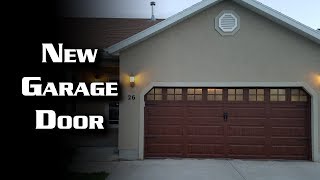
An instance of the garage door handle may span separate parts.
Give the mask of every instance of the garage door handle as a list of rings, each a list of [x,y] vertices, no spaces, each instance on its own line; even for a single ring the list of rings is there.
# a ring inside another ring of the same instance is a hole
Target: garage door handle
[[[228,119],[228,113],[226,112],[224,112],[223,117],[224,117],[224,121],[227,121]]]

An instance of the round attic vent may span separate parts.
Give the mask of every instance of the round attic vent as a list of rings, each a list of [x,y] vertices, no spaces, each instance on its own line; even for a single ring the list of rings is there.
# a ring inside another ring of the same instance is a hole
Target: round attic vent
[[[222,35],[233,35],[239,30],[240,26],[240,18],[235,12],[228,10],[224,10],[226,11],[223,11],[216,17],[215,22],[215,29]]]

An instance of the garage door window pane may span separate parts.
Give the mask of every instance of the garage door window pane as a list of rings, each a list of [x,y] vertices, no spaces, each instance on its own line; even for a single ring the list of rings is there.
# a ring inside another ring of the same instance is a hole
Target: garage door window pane
[[[260,95],[264,95],[264,89],[257,89],[257,94]]]
[[[236,95],[236,101],[243,101],[243,95]]]
[[[286,90],[284,89],[270,89],[270,101],[286,101]]]
[[[195,95],[195,100],[197,101],[201,101],[202,99],[202,95]]]
[[[240,95],[238,94],[243,94],[243,89],[236,89],[236,94],[237,94]]]
[[[285,101],[286,99],[285,95],[279,95],[278,97],[278,101]]]
[[[190,101],[194,100],[194,95],[187,95],[187,100]]]
[[[200,88],[188,88],[187,91],[188,96],[187,94],[187,100],[190,101],[201,101],[202,99],[202,89]]]
[[[147,95],[147,100],[154,100],[154,95]]]
[[[187,91],[188,94],[194,94],[194,89],[190,89],[190,87]]]
[[[180,88],[175,88],[175,94],[182,94],[182,89]]]
[[[174,89],[170,88],[171,89],[167,89],[167,94],[174,94]]]
[[[152,91],[151,89],[147,95],[147,100],[153,101],[154,100],[158,100],[156,101],[161,100],[162,100],[162,88],[153,88]]]
[[[264,95],[257,95],[257,101],[264,101]]]
[[[157,95],[162,94],[162,89],[160,88],[155,88],[155,94],[159,94]]]
[[[291,94],[294,95],[299,95],[299,89],[291,89]]]
[[[221,95],[216,95],[215,98],[216,101],[222,101],[222,97],[224,96]]]
[[[294,102],[306,102],[307,100],[307,95],[304,90],[298,89],[291,89],[291,101]]]
[[[175,95],[175,100],[179,100],[177,101],[182,100],[182,95]]]
[[[162,100],[162,95],[155,95],[155,100]]]
[[[151,89],[148,94],[151,95],[155,94],[154,93],[154,89]]]
[[[228,94],[235,94],[235,89],[228,89]]]
[[[167,91],[167,100],[172,101],[178,101],[182,100],[182,89],[180,88],[168,88]]]
[[[195,94],[201,95],[202,93],[202,89],[195,89]]]
[[[264,101],[264,89],[249,89],[249,101]]]
[[[243,89],[228,89],[228,101],[243,101]]]
[[[249,95],[249,101],[257,101],[257,96],[255,95]]]
[[[299,100],[303,102],[306,102],[307,100],[307,96],[300,96],[300,99]]]
[[[215,89],[216,94],[218,95],[222,95],[223,94],[223,90],[221,89]]]
[[[249,89],[249,94],[254,95],[256,94],[256,89]]]
[[[171,100],[170,101],[172,100],[173,102],[174,98],[175,100],[174,95],[167,95],[167,100]]]
[[[228,95],[228,101],[235,101],[236,99],[235,100],[235,95]]]
[[[278,89],[278,94],[281,95],[285,95],[285,89]]]
[[[299,101],[299,96],[295,95],[292,95],[291,97],[291,101],[295,101],[293,102]]]
[[[210,101],[222,101],[222,91],[223,93],[222,89],[218,89],[208,88],[207,91],[208,95],[207,96],[207,100]]]
[[[270,101],[278,101],[278,96],[276,95],[270,95]]]

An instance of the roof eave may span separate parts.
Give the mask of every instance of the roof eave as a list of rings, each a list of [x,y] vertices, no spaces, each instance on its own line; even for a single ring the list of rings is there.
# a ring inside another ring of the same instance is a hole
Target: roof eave
[[[177,14],[170,17],[165,20],[154,25],[124,40],[109,47],[105,49],[104,50],[110,54],[119,53],[120,51],[132,46],[154,35],[167,29],[184,20],[203,10],[212,6],[224,0],[205,0],[207,1],[202,1],[184,10]]]
[[[303,36],[317,43],[318,44],[320,44],[320,33],[315,30],[279,12],[255,0],[232,0],[235,2],[259,14],[273,21],[274,22],[279,24]]]

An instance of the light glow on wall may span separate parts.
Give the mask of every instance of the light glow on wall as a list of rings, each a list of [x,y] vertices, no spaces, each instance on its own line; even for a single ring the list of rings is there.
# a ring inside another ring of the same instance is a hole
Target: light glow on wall
[[[315,86],[318,91],[320,91],[320,73],[316,72],[318,73],[311,73],[310,76],[311,83]]]
[[[320,85],[320,73],[316,75],[316,82],[319,87]]]

